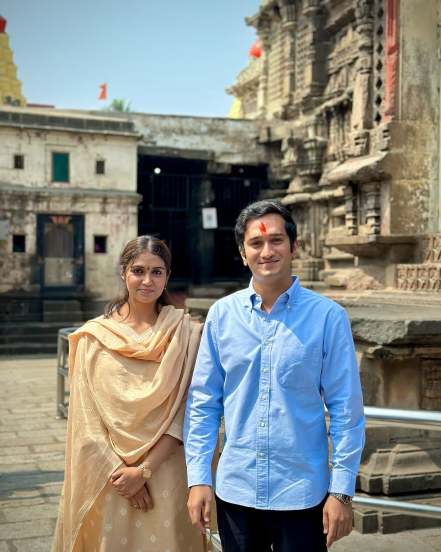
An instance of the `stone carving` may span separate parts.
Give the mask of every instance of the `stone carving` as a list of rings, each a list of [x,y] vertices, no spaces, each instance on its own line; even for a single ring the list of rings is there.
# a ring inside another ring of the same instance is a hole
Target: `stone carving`
[[[436,263],[441,262],[441,235],[433,235],[429,237],[427,251],[425,259],[425,262],[432,263]]]
[[[430,291],[441,292],[441,264],[438,265],[426,263],[428,264],[419,264],[397,265],[396,274],[396,284],[398,289],[405,291]]]
[[[398,68],[398,48],[397,25],[397,0],[388,0],[387,7],[387,15],[386,26],[387,30],[386,35],[386,42],[385,46],[386,50],[386,64],[385,87],[385,120],[390,121],[393,117],[395,109],[395,100],[396,84]]]
[[[425,359],[422,363],[422,408],[429,410],[441,410],[441,368],[439,359]]]

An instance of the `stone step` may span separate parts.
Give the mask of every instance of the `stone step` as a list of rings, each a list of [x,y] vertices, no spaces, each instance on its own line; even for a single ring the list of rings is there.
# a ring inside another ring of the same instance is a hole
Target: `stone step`
[[[32,333],[28,334],[20,334],[0,335],[0,344],[9,344],[14,345],[18,343],[34,342],[38,340],[38,343],[51,344],[57,343],[58,330],[51,333],[43,334],[36,335]]]
[[[84,313],[81,311],[71,311],[67,312],[59,311],[54,311],[50,312],[44,311],[43,318],[44,322],[57,322],[57,323],[65,321],[68,315],[70,321],[75,322],[82,322],[84,318]]]
[[[44,312],[63,312],[61,313],[81,311],[81,305],[80,301],[76,300],[43,300],[43,308]]]
[[[14,335],[33,335],[37,340],[39,335],[51,333],[58,334],[58,329],[80,325],[76,322],[71,320],[64,320],[61,322],[12,322],[0,323],[0,336],[7,335],[5,336]]]
[[[35,341],[33,342],[20,342],[14,343],[0,344],[0,356],[9,355],[17,355],[40,354],[56,354],[57,350],[57,343],[52,344],[50,343],[40,343]]]

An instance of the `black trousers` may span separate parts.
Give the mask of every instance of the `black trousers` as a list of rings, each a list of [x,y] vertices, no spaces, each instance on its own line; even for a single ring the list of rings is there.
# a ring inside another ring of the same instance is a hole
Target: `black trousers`
[[[223,552],[327,552],[326,537],[323,532],[322,512],[325,500],[320,504],[312,508],[301,510],[278,511],[270,510],[261,510],[228,503],[216,497],[218,526],[223,549]]]

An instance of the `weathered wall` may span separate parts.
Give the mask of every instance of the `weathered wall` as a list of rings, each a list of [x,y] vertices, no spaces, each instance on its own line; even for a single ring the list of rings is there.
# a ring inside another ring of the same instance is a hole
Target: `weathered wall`
[[[420,234],[439,231],[439,133],[440,115],[438,42],[437,27],[439,4],[438,0],[401,0],[398,7],[400,64],[399,69],[397,103],[397,122],[391,125],[391,140],[392,150],[387,161],[387,167],[392,177],[390,196],[390,234]]]
[[[258,128],[255,122],[247,120],[234,120],[223,118],[195,117],[167,115],[159,115],[132,113],[127,116],[134,124],[136,131],[143,135],[140,144],[141,152],[149,150],[153,153],[179,155],[186,152],[191,153],[192,158],[210,159],[222,163],[257,164],[266,163],[267,154],[264,148],[258,144]]]
[[[68,215],[84,215],[84,246],[85,290],[94,294],[99,298],[109,298],[116,290],[116,262],[123,245],[137,234],[137,206],[140,199],[137,193],[137,142],[139,137],[128,122],[119,123],[101,116],[80,116],[58,110],[8,108],[0,108],[0,219],[3,228],[0,238],[0,292],[23,290],[38,292],[40,288],[37,253],[37,214]],[[69,153],[69,183],[52,182],[52,151]],[[107,236],[107,253],[94,253],[94,235]],[[13,234],[25,235],[26,249],[25,253],[13,252]],[[24,169],[13,169],[14,154],[24,154]],[[105,160],[105,175],[96,175],[96,160]]]
[[[135,138],[84,134],[53,130],[47,131],[32,129],[0,128],[0,183],[5,183],[35,188],[50,186],[54,188],[89,188],[136,191],[137,144]],[[51,156],[53,151],[69,153],[70,163],[70,182],[66,183],[52,182],[52,167]],[[22,170],[13,168],[13,154],[24,154],[26,167]],[[96,160],[105,160],[105,175],[95,175]]]
[[[137,210],[138,194],[117,194],[80,193],[74,194],[48,191],[36,193],[22,192],[10,187],[1,193],[0,219],[8,221],[10,228],[10,233],[6,240],[0,241],[0,255],[2,259],[0,266],[0,292],[21,290],[28,291],[38,291],[39,287],[37,280],[37,243],[36,230],[38,213],[69,214],[85,214],[85,289],[100,298],[109,298],[115,293],[117,281],[117,260],[123,245],[130,239],[137,236]],[[12,253],[12,234],[26,234],[26,253]],[[94,235],[107,235],[107,253],[94,253]]]

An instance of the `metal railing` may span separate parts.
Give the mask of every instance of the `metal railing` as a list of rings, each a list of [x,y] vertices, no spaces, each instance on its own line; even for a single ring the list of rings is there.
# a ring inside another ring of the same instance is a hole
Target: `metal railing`
[[[57,381],[56,390],[57,388],[56,397],[56,416],[66,418],[68,413],[68,397],[69,393],[66,386],[68,375],[68,336],[78,328],[74,327],[68,327],[68,328],[59,329],[57,341]]]
[[[441,412],[435,411],[420,411],[390,408],[370,407],[368,406],[364,408],[365,415],[368,420],[391,423],[403,426],[403,425],[441,431]],[[406,514],[412,514],[420,516],[441,519],[441,507],[429,504],[423,504],[405,500],[394,500],[369,497],[355,494],[353,501],[354,505],[376,508],[382,510]]]

